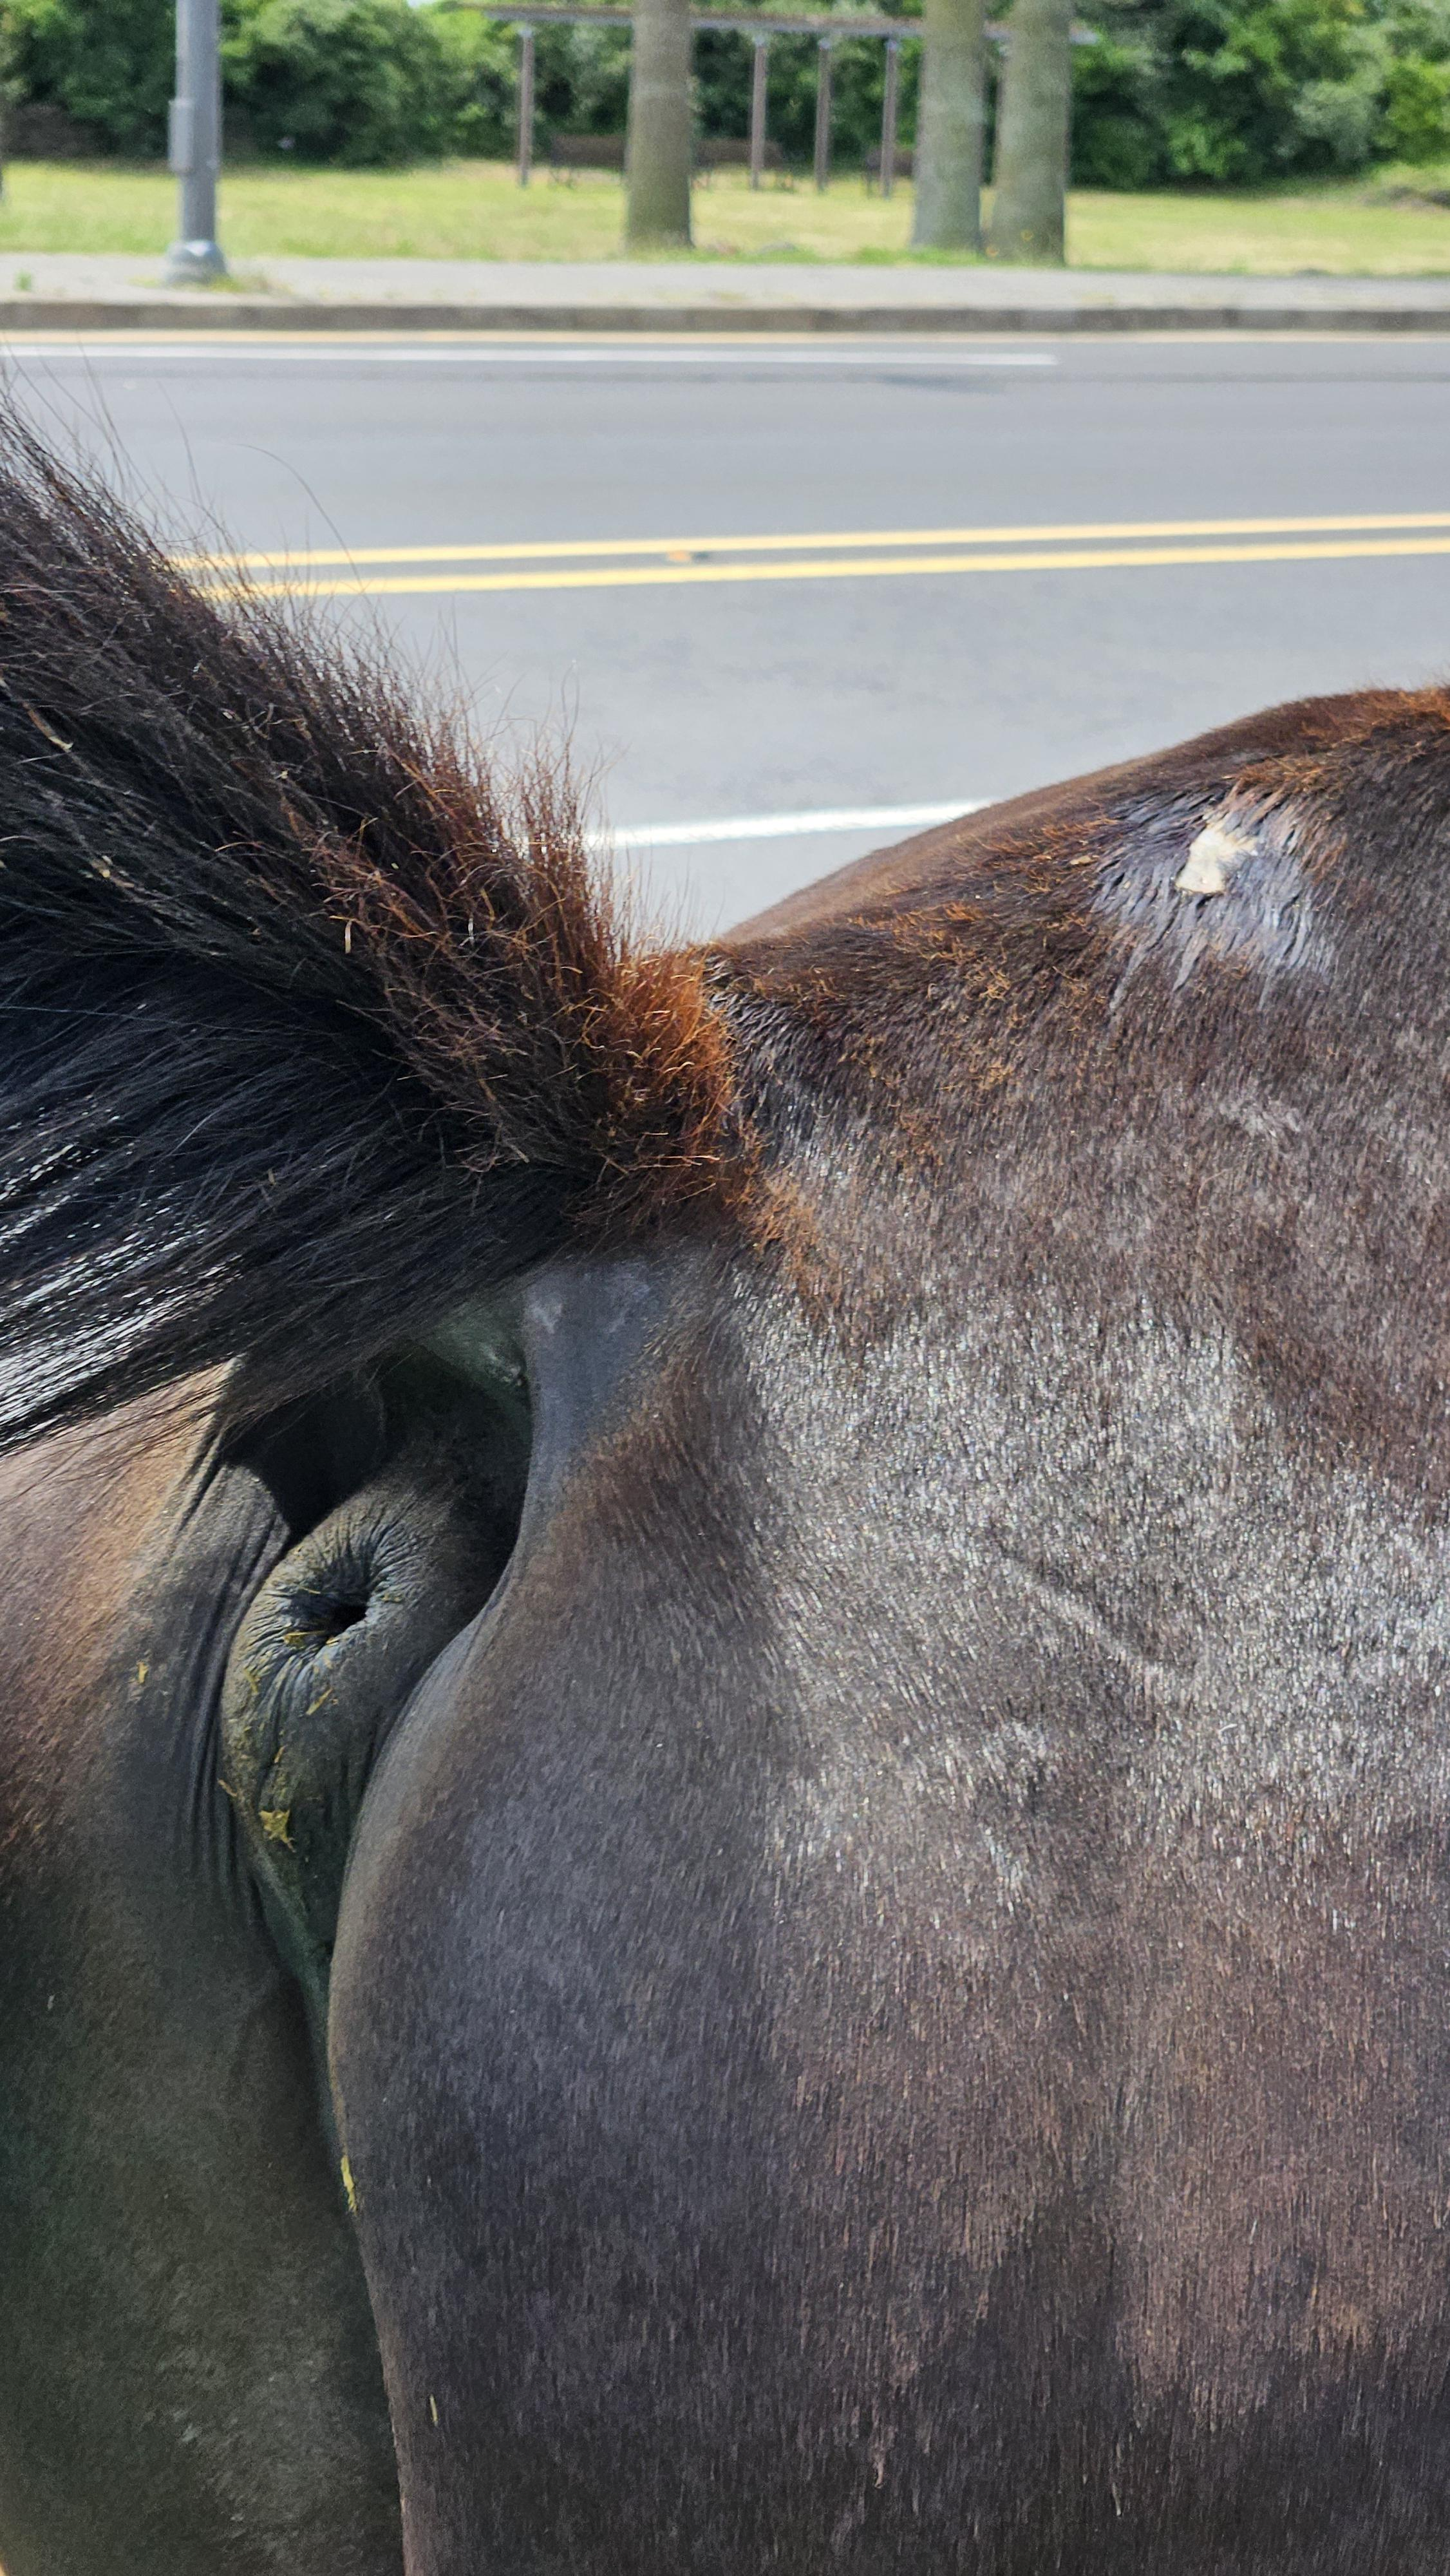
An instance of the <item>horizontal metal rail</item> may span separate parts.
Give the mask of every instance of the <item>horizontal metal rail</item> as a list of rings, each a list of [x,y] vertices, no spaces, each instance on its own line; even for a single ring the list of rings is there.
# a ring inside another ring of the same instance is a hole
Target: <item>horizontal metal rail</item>
[[[924,33],[921,20],[908,17],[876,17],[821,11],[799,16],[780,16],[756,12],[737,14],[706,9],[690,13],[693,30],[739,32],[754,36],[813,35],[819,38],[916,39]],[[520,26],[587,23],[631,25],[634,10],[624,6],[596,4],[590,0],[523,0],[440,0],[444,9],[463,10]],[[1079,44],[1097,43],[1097,32],[1081,25],[1073,29],[1072,42]],[[1009,32],[1004,24],[990,23],[985,31],[990,41],[1003,42]]]
[[[782,34],[849,35],[877,38],[921,32],[919,22],[819,12],[809,17],[785,17],[752,12],[748,15],[703,10],[690,13],[692,30],[727,31],[763,36]],[[462,10],[519,25],[597,23],[629,26],[635,14],[631,8],[614,5],[591,5],[591,0],[582,0],[582,5],[566,5],[566,0],[537,0],[537,6],[517,0],[440,0],[445,9]]]

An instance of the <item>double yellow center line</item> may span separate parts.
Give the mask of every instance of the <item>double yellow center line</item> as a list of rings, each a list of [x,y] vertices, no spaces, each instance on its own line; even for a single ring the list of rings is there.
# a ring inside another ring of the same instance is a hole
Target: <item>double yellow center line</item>
[[[333,597],[527,591],[989,573],[1050,572],[1450,555],[1449,513],[1137,522],[661,538],[614,538],[205,555],[180,558],[181,566],[224,590],[244,586],[259,595]]]

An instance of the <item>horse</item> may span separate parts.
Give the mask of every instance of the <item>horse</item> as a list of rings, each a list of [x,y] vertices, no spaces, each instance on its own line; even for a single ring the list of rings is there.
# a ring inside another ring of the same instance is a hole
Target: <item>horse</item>
[[[10,2576],[1115,2576],[1441,2576],[1450,2480],[1450,1408],[1450,691],[1378,691],[1291,706],[920,835],[702,947],[652,942],[591,867],[578,799],[546,761],[511,784],[370,655],[274,601],[195,588],[123,508],[11,425],[0,458],[0,1385],[5,1583],[0,1791],[0,2554]]]

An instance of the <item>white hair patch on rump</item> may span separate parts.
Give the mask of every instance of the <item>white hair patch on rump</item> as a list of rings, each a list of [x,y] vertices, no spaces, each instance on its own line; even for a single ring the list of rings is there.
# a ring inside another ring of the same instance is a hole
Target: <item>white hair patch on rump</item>
[[[1257,836],[1245,835],[1220,822],[1212,820],[1201,829],[1190,846],[1186,862],[1173,881],[1175,892],[1197,896],[1213,896],[1227,893],[1231,872],[1257,851]]]
[[[1230,791],[1205,818],[1178,805],[1158,815],[1135,817],[1104,866],[1095,892],[1096,907],[1113,921],[1125,939],[1123,978],[1115,1000],[1121,1003],[1129,980],[1150,956],[1167,965],[1175,988],[1213,968],[1254,969],[1269,977],[1286,971],[1321,976],[1330,970],[1330,946],[1315,883],[1302,864],[1308,819],[1298,804],[1251,801]]]

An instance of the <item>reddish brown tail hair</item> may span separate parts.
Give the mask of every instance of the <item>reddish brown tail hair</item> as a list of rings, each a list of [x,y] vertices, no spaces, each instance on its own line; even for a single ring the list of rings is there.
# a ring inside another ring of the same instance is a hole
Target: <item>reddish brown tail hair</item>
[[[726,1040],[698,955],[637,948],[595,880],[568,779],[541,766],[506,793],[466,738],[410,708],[383,664],[270,601],[204,597],[110,493],[63,467],[12,422],[0,427],[0,1433],[10,1441],[216,1362],[245,1357],[251,1386],[284,1393],[336,1371],[534,1261],[580,1226],[636,1225],[682,1200],[732,1191],[745,1165]]]

